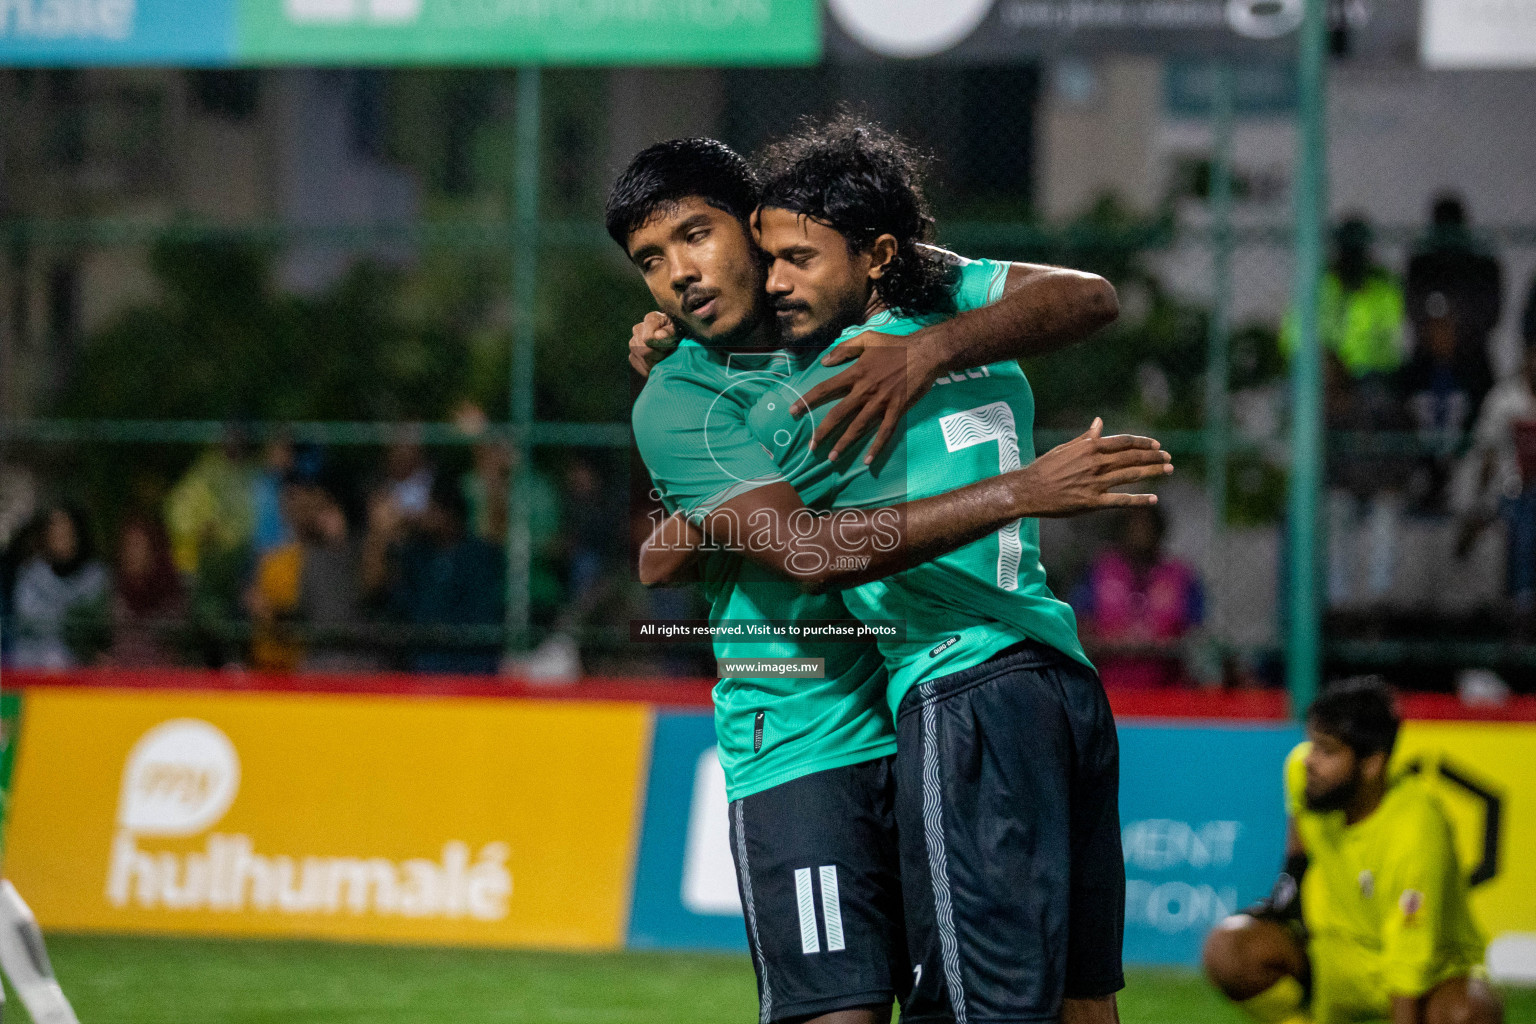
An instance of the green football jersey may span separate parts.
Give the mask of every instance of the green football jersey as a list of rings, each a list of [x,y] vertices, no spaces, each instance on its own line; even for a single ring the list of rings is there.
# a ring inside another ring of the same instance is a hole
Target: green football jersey
[[[820,771],[868,760],[895,752],[894,728],[883,704],[887,685],[884,657],[873,643],[716,640],[713,651],[718,658],[824,658],[825,679],[721,679],[713,691],[719,756],[732,800]],[[766,392],[784,383],[793,370],[794,357],[787,351],[747,353],[721,351],[689,339],[653,370],[631,413],[635,440],[664,507],[670,512],[684,510],[694,522],[749,490],[786,479],[769,452],[748,429],[748,415]],[[740,556],[719,551],[707,553],[700,565],[712,620],[855,620],[839,594],[803,594],[798,585]],[[958,310],[977,308],[1000,296],[1008,264],[961,261],[954,296]]]
[[[887,683],[881,655],[871,644],[814,644],[716,639],[713,650],[718,658],[825,658],[825,679],[721,679],[713,692],[719,758],[726,775],[728,798],[735,800],[805,775],[886,755],[894,750],[894,734],[884,716],[874,714]],[[699,518],[747,490],[782,479],[769,455],[745,428],[745,414],[767,388],[782,381],[789,365],[784,354],[723,353],[690,340],[654,369],[632,412],[636,442],[665,508]],[[808,595],[791,582],[736,554],[707,552],[700,566],[712,622],[727,620],[849,619],[851,615],[837,594]]]
[[[753,433],[776,454],[777,465],[808,506],[819,509],[883,507],[941,494],[1032,462],[1034,401],[1027,379],[1016,362],[1003,362],[948,375],[908,412],[902,428],[871,467],[862,462],[867,440],[832,463],[807,448],[816,423],[829,405],[797,420],[787,415],[792,400],[842,369],[822,366],[818,358],[797,358],[795,375],[763,396],[749,417]],[[842,592],[847,607],[860,620],[900,620],[906,624],[905,639],[879,642],[890,677],[887,699],[893,715],[906,691],[922,681],[964,670],[1025,639],[1042,642],[1092,667],[1081,646],[1072,609],[1050,592],[1039,558],[1038,521],[1025,518],[993,534],[912,569]],[[833,345],[870,330],[897,336],[913,333],[943,317],[903,318],[887,312],[843,333]]]

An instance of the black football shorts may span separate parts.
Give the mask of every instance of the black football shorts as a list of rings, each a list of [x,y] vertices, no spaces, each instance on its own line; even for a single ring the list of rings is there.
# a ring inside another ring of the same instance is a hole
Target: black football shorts
[[[895,828],[894,757],[886,757],[817,772],[731,802],[729,807],[731,844],[759,989],[761,1024],[802,1020],[841,1009],[867,1006],[886,1007],[905,996],[910,980],[899,880],[899,855]]]
[[[905,910],[915,982],[902,1016],[903,1024],[1009,1024],[1058,1020],[1062,999],[1106,996],[1121,989],[1125,878],[1118,812],[1119,745],[1108,701],[1096,673],[1048,646],[1025,642],[980,665],[915,686],[905,695],[898,712],[897,811]]]

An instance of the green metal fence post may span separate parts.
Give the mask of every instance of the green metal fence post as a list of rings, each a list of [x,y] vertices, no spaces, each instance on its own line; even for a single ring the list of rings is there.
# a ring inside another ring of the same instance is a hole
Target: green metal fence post
[[[1212,225],[1212,269],[1214,288],[1212,311],[1208,327],[1204,425],[1207,483],[1211,514],[1210,549],[1214,558],[1224,557],[1222,540],[1226,514],[1228,483],[1229,362],[1232,285],[1232,217],[1233,187],[1232,176],[1235,73],[1230,59],[1219,59],[1214,64],[1213,141],[1210,184],[1210,206]]]
[[[1317,690],[1321,673],[1320,524],[1324,459],[1323,387],[1319,329],[1319,303],[1323,265],[1323,238],[1326,216],[1326,75],[1327,45],[1326,0],[1307,0],[1300,41],[1297,169],[1295,187],[1295,309],[1296,341],[1292,364],[1292,455],[1288,509],[1289,535],[1289,577],[1287,583],[1288,632],[1286,637],[1287,677],[1294,715],[1303,715]]]
[[[523,67],[517,72],[516,135],[512,232],[513,331],[509,386],[509,420],[514,461],[510,475],[506,547],[507,569],[505,613],[506,643],[508,652],[527,646],[531,597],[531,543],[529,486],[533,413],[539,218],[541,75],[538,67]]]

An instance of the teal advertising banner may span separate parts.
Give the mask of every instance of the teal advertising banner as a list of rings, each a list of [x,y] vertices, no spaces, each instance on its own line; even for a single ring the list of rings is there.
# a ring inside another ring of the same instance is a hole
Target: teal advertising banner
[[[586,64],[601,65],[684,64],[745,65],[814,63],[821,54],[821,22],[818,0],[0,0],[0,66],[130,65],[135,64],[218,65]]]
[[[0,66],[32,66],[167,65],[208,66],[232,63],[235,52],[236,0],[0,0]]]

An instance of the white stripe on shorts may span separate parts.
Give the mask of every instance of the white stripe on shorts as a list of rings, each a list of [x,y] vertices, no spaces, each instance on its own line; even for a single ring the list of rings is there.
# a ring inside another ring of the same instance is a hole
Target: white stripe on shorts
[[[807,868],[801,868],[794,871],[798,908],[798,913],[803,953],[807,955],[820,953],[820,946],[816,919],[811,870]]]
[[[959,961],[942,821],[942,791],[940,785],[936,728],[936,709],[932,700],[934,685],[928,682],[918,689],[922,700],[923,758],[922,767],[924,828],[935,906],[935,921],[939,934],[943,969],[956,1024],[967,1024],[966,1003]]]
[[[759,965],[760,991],[760,1024],[772,1024],[772,994],[766,964],[759,937],[744,828],[743,802],[739,799],[734,805],[738,868],[751,947]]]
[[[828,952],[845,950],[845,945],[841,915],[839,887],[836,865],[823,865],[819,869],[822,898],[822,904]]]

